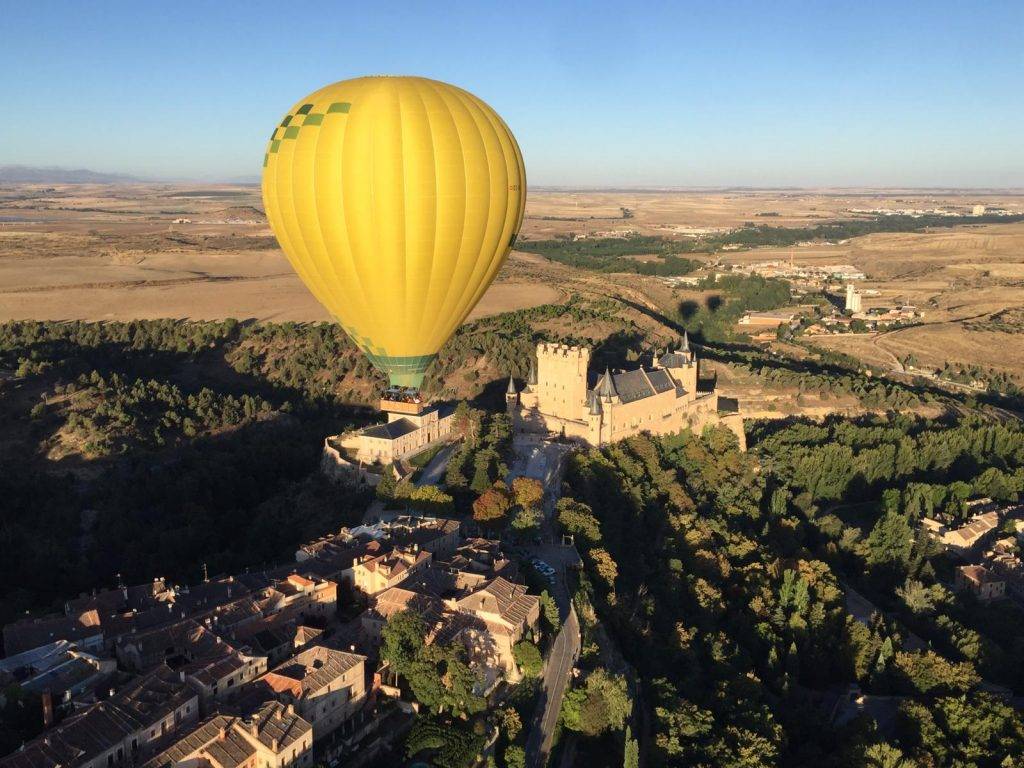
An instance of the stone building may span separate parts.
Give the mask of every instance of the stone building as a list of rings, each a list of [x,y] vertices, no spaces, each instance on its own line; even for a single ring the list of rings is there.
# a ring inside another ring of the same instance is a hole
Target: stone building
[[[388,422],[328,437],[325,441],[321,463],[323,472],[334,479],[350,482],[360,480],[374,485],[384,467],[411,457],[450,437],[454,408],[449,404],[427,405],[417,399],[381,399],[380,410],[386,414]]]
[[[981,565],[965,565],[958,567],[955,573],[955,586],[958,590],[971,591],[980,601],[987,602],[1006,596],[1006,580],[991,570]]]
[[[224,768],[287,768],[294,765],[306,765],[312,762],[312,726],[295,712],[294,706],[270,700],[247,718],[224,714],[214,715],[174,740],[160,752],[143,764],[142,768],[197,768],[201,766]]]
[[[679,349],[654,356],[651,366],[628,371],[607,370],[595,379],[589,374],[590,348],[546,343],[539,344],[525,387],[519,391],[511,378],[506,396],[507,407],[517,434],[542,437],[556,435],[594,446],[604,445],[644,432],[659,435],[676,433],[689,428],[699,433],[705,426],[722,424],[737,434],[741,448],[746,448],[741,415],[723,411],[717,392],[698,391],[699,363],[685,336]]]
[[[257,696],[264,694],[293,705],[296,712],[313,726],[313,739],[318,741],[352,717],[366,703],[365,657],[320,646],[313,646],[268,672],[257,681]]]
[[[199,716],[199,703],[197,695],[176,673],[164,665],[140,678],[108,699],[92,705],[70,716],[0,761],[0,768],[119,768],[137,764],[138,760],[171,734],[195,722]]]

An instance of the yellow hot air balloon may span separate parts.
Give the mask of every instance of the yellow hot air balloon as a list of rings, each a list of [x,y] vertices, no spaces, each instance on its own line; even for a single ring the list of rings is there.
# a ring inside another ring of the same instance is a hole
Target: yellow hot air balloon
[[[523,159],[515,139],[502,119],[483,101],[456,86],[420,77],[364,77],[331,84],[298,101],[274,130],[264,160],[262,191],[268,221],[297,274],[375,365],[387,374],[392,385],[419,388],[428,365],[486,291],[511,249],[522,223],[526,184]]]

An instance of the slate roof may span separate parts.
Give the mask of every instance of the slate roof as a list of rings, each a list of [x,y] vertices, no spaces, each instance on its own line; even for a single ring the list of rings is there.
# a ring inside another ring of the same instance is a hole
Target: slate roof
[[[642,369],[612,375],[614,387],[623,403],[630,403],[656,394]]]
[[[8,624],[3,629],[4,650],[7,656],[13,655],[38,648],[60,640],[81,640],[103,634],[99,612],[95,609],[85,611],[76,617],[62,616],[50,617],[39,619],[28,619]]]
[[[110,699],[93,705],[77,714],[72,715],[29,743],[22,749],[0,760],[0,768],[73,768],[86,763],[123,742],[127,737],[151,727],[190,700],[196,699],[196,694],[169,668],[163,666],[142,677]]]
[[[400,418],[385,424],[377,425],[366,428],[362,433],[367,437],[393,440],[417,430],[418,428],[415,423],[406,418]]]

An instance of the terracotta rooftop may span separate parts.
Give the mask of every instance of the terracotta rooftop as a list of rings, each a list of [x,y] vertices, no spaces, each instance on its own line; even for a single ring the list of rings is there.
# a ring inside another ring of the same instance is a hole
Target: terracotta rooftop
[[[259,679],[279,693],[288,692],[297,698],[312,694],[329,684],[349,670],[366,661],[364,656],[339,651],[321,646],[313,646],[279,665]]]
[[[458,602],[460,609],[478,614],[482,613],[495,614],[503,621],[515,627],[520,627],[527,619],[530,613],[539,602],[538,597],[528,594],[525,586],[512,583],[498,576]]]
[[[257,743],[280,754],[312,730],[312,726],[289,707],[279,702],[267,702],[250,716],[244,719],[228,715],[216,715],[209,718],[143,764],[143,768],[167,768],[189,760],[204,760],[217,768],[237,768],[255,755]]]

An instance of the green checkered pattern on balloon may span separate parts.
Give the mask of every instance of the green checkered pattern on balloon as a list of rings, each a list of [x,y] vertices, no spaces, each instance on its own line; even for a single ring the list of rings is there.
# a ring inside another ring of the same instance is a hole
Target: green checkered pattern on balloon
[[[335,114],[348,114],[351,108],[351,102],[336,102],[329,105],[325,113],[312,113],[313,104],[304,104],[293,114],[288,114],[274,130],[271,137],[269,146],[264,158],[264,167],[266,167],[270,155],[278,152],[283,141],[298,139],[300,129],[307,127],[316,127],[323,124],[325,116]]]

